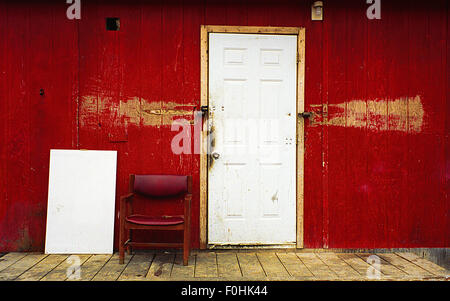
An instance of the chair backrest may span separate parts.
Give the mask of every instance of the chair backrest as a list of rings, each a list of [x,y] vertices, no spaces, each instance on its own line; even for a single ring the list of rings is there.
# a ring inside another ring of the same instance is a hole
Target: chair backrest
[[[130,175],[130,191],[144,196],[151,197],[172,197],[180,195],[191,192],[192,188],[192,176],[166,175]]]

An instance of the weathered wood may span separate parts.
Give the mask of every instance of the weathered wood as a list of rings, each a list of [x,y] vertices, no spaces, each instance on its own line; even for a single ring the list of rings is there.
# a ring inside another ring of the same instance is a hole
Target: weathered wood
[[[97,281],[114,281],[118,279],[120,275],[126,267],[129,261],[131,260],[132,256],[127,256],[124,260],[124,264],[120,264],[119,261],[119,254],[115,253],[109,260],[99,271],[94,277],[92,280]]]
[[[48,256],[21,275],[15,280],[22,281],[37,281],[39,280],[65,260],[69,255],[53,255],[53,254]]]
[[[304,217],[304,149],[305,151],[304,142],[304,118],[298,118],[297,123],[297,168],[296,172],[297,182],[297,189],[296,193],[297,195],[296,206],[297,210],[296,219],[297,220],[296,239],[297,248],[303,248],[304,242],[304,223],[303,225]],[[297,110],[296,114],[304,112],[305,102],[305,97],[304,93],[305,87],[305,28],[298,29],[297,38]]]
[[[18,261],[27,255],[26,253],[16,252],[12,252],[6,254],[0,258],[0,271],[4,270],[5,269],[11,265]]]
[[[297,278],[313,278],[314,276],[311,272],[296,255],[295,253],[283,253],[281,252],[276,254],[277,256],[280,260],[291,276]]]
[[[238,253],[237,256],[240,268],[241,268],[242,274],[244,278],[249,279],[254,279],[256,280],[263,279],[267,276],[266,275],[255,253]]]
[[[242,275],[239,265],[236,253],[223,253],[219,252],[215,255],[217,255],[218,275],[222,278],[227,278],[235,280],[243,277],[242,276]]]
[[[367,262],[368,256],[376,254],[369,254],[363,255],[356,253],[349,254],[350,253],[339,254],[337,255],[341,258],[354,268],[361,275],[361,279],[368,280],[384,280],[407,279],[409,276],[401,270],[393,266],[382,258],[380,258],[380,265],[372,264],[372,265]]]
[[[174,262],[175,254],[165,253],[158,253],[160,254],[156,254],[155,258],[154,258],[146,276],[147,281],[148,280],[167,280],[170,276]]]
[[[419,266],[418,266],[395,254],[389,253],[378,253],[376,255],[385,260],[390,264],[396,267],[411,276],[419,279],[422,278],[427,277],[431,277],[434,275]]]
[[[248,247],[250,248],[242,249],[235,249],[234,251],[238,252],[239,253],[253,253],[257,252],[258,254],[261,253],[284,253],[295,252],[296,249],[294,248],[272,248],[262,249],[255,247]],[[227,250],[228,252],[230,251],[228,250]]]
[[[77,267],[72,265],[76,264],[76,262],[68,259],[73,257],[69,256],[67,258],[42,278],[41,277],[40,281],[63,281],[67,279],[68,277],[67,272],[68,274],[68,269],[72,267],[75,269]],[[81,275],[81,265],[93,255],[79,254],[81,255],[73,255],[78,257],[80,266],[80,277]]]
[[[445,268],[438,265],[425,259],[420,257],[417,255],[413,253],[399,252],[400,253],[396,253],[396,254],[427,271],[435,275],[443,277],[449,277],[449,271],[445,269]]]
[[[65,280],[70,281],[78,280],[81,281],[89,281],[93,279],[94,277],[107,262],[111,259],[112,255],[102,254],[97,254],[90,257],[81,265],[80,270],[80,279],[77,279],[75,276]]]
[[[296,253],[296,254],[299,258],[308,268],[314,275],[316,278],[321,279],[336,279],[338,278],[336,274],[314,253]]]
[[[380,264],[379,271],[380,271],[382,275],[380,276],[383,278],[402,277],[406,277],[407,275],[406,273],[394,266],[382,258],[380,258]],[[359,254],[354,254],[356,255],[362,259],[363,261],[367,262],[367,261],[369,257],[370,256],[375,254],[365,253],[357,253]]]
[[[0,281],[3,280],[14,280],[22,274],[28,270],[49,255],[43,254],[29,254],[24,257],[0,272]]]
[[[174,263],[171,274],[170,276],[171,280],[191,280],[195,277],[194,276],[196,261],[196,256],[194,255],[190,255],[189,258],[188,263],[190,263],[186,266],[183,265],[183,258],[182,254],[178,253],[179,254],[176,254]]]
[[[259,253],[259,252],[256,254],[261,264],[263,269],[269,280],[275,280],[288,279],[290,276],[288,272],[279,259],[276,255],[275,253]]]
[[[5,255],[9,262],[17,260],[10,264],[0,272],[0,280],[13,280],[68,281],[79,280],[83,281],[96,280],[158,280],[211,281],[230,280],[234,281],[247,280],[444,280],[448,278],[448,270],[412,253],[387,253],[377,254],[380,260],[380,266],[372,265],[376,270],[380,271],[379,278],[369,276],[371,264],[367,262],[368,256],[376,254],[366,253],[335,253],[331,252],[305,253],[281,250],[276,253],[270,250],[261,250],[256,253],[251,250],[219,250],[216,252],[194,251],[190,257],[188,266],[184,266],[182,262],[182,253],[169,253],[162,251],[157,251],[150,253],[138,253],[132,256],[127,256],[128,260],[122,265],[118,263],[118,254],[112,255],[50,255],[40,254],[10,253]],[[67,271],[78,262],[68,259],[76,256],[79,258],[80,270],[79,278],[73,277],[68,278]]]
[[[360,274],[357,272],[349,265],[335,254],[333,253],[317,253],[316,255],[334,272],[342,279],[346,279],[355,280],[360,278]]]
[[[348,264],[362,276],[366,276],[367,275],[367,271],[370,266],[367,262],[359,257],[355,254],[351,253],[336,253],[337,256]]]
[[[131,259],[126,267],[118,279],[120,281],[128,281],[141,280],[145,279],[149,269],[156,254],[150,253],[146,253],[144,254],[135,254]]]
[[[236,26],[206,25],[206,32],[229,33],[242,33],[265,34],[298,34],[300,28],[296,27],[272,27],[250,26]]]
[[[209,252],[207,253],[203,252],[197,254],[196,260],[195,277],[218,277],[217,261],[216,254],[213,252]]]
[[[206,249],[207,239],[207,130],[206,132],[207,124],[206,120],[202,126],[204,127],[201,133],[200,166],[200,209],[199,223],[200,239],[200,249]],[[201,66],[200,71],[201,75],[200,82],[200,106],[208,106],[208,32],[205,25],[201,25],[201,32],[200,42],[201,52]]]

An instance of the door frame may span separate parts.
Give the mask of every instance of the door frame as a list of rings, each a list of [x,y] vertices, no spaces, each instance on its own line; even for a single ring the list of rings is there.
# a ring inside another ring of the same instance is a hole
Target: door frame
[[[303,248],[303,239],[304,233],[303,228],[304,170],[304,119],[298,117],[298,113],[304,112],[304,85],[305,63],[305,27],[269,27],[247,26],[231,26],[201,25],[201,39],[200,44],[201,58],[200,91],[201,95],[200,106],[207,106],[209,101],[208,97],[209,75],[208,69],[209,65],[208,59],[209,45],[209,33],[261,34],[292,35],[297,35],[297,95],[296,114],[297,118],[296,133],[296,184],[296,248]],[[207,117],[203,122],[201,134],[200,173],[200,249],[207,249],[208,213],[208,171],[207,144]]]

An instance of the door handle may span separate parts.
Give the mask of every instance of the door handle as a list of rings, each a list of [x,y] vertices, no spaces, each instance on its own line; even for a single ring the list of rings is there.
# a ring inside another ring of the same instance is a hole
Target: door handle
[[[214,151],[211,155],[213,159],[217,160],[218,158],[219,160],[220,154],[216,152],[215,152]]]

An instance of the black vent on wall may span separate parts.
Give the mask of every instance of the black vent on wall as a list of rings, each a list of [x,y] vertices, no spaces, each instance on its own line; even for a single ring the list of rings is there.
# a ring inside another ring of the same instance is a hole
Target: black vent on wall
[[[120,28],[120,22],[119,18],[106,18],[106,30],[111,31],[118,31]]]

